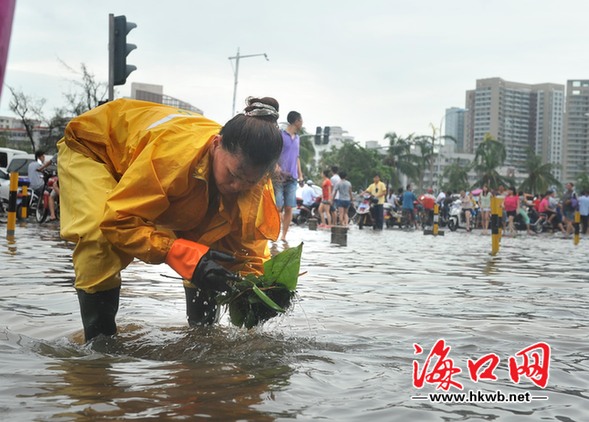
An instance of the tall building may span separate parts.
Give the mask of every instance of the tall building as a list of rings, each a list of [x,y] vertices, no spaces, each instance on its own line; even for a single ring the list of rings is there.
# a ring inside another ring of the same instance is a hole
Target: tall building
[[[444,136],[450,136],[455,139],[455,143],[454,150],[458,152],[464,151],[464,140],[465,118],[465,114],[466,110],[458,107],[452,107],[445,110],[445,121]]]
[[[474,153],[487,134],[499,141],[504,143],[506,151],[506,166],[515,170],[524,171],[529,149],[543,157],[544,162],[559,163],[561,159],[563,132],[564,86],[559,84],[528,84],[504,81],[501,77],[476,80],[476,89],[466,92],[466,112],[464,136],[464,148],[466,152]]]
[[[562,181],[566,182],[575,180],[578,175],[589,172],[589,80],[576,80],[567,80],[567,92],[564,136],[565,140],[563,150],[563,176]]]
[[[562,168],[564,124],[564,86],[555,84],[542,84],[538,85],[534,85],[535,89],[532,95],[532,126],[535,132],[532,141],[533,141],[532,148],[536,154],[542,157],[542,162],[554,164],[553,174],[559,181],[562,177]]]

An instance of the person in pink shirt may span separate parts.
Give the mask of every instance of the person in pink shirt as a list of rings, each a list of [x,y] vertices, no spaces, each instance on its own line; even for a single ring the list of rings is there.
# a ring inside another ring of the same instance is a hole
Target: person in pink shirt
[[[508,226],[507,230],[511,236],[515,236],[516,234],[514,223],[514,219],[517,214],[519,206],[519,197],[516,193],[515,187],[511,186],[507,191],[507,195],[504,200],[503,205],[508,218]]]

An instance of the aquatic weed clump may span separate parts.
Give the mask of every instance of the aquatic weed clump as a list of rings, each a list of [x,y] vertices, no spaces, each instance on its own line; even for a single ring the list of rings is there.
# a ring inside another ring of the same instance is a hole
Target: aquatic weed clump
[[[252,328],[284,312],[290,307],[292,299],[295,294],[299,275],[303,242],[299,246],[287,249],[274,256],[264,264],[264,274],[259,276],[248,274],[239,281],[229,283],[230,291],[217,296],[217,303],[228,307],[230,320],[233,325],[240,327]]]

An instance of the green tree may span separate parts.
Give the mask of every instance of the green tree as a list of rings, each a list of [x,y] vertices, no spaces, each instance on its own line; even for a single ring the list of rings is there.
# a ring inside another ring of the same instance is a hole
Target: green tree
[[[438,130],[431,122],[430,126],[432,130],[432,135],[421,135],[416,138],[431,145],[431,153],[432,157],[427,159],[427,163],[429,167],[430,177],[430,186],[433,186],[436,182],[434,179],[434,163],[437,155],[441,153],[441,144],[442,140],[449,140],[455,142],[457,141],[453,136],[437,134]],[[438,145],[438,150],[435,154],[436,148],[436,144]]]
[[[589,173],[583,173],[579,175],[578,175],[576,179],[576,183],[575,188],[576,192],[580,193],[584,191],[588,191],[589,193]]]
[[[523,181],[518,190],[534,194],[544,193],[549,187],[554,185],[559,187],[561,186],[560,182],[556,179],[552,173],[556,166],[551,163],[542,163],[542,158],[529,149],[527,158],[525,164],[527,176]]]
[[[400,178],[402,173],[410,177],[415,177],[416,172],[414,163],[411,157],[411,146],[413,142],[413,134],[412,134],[405,138],[400,137],[394,132],[389,132],[384,136],[384,140],[388,140],[389,144],[386,155],[383,160],[384,165],[388,168],[388,174],[390,178],[390,185],[394,188],[401,186]]]
[[[478,180],[473,187],[482,186],[485,184],[491,189],[496,189],[500,184],[509,185],[509,179],[500,175],[496,169],[503,165],[506,159],[506,150],[503,143],[494,139],[487,133],[484,140],[477,148],[475,152],[475,157],[473,163],[473,168],[476,172],[478,176]]]
[[[432,166],[435,155],[434,154],[434,148],[428,136],[420,136],[415,138],[413,143],[414,149],[417,153],[413,153],[411,157],[414,164],[414,174],[416,175],[418,184],[418,190],[423,193],[424,189],[424,182],[425,172]]]
[[[303,172],[304,177],[308,179],[313,177],[317,171],[315,160],[315,150],[313,140],[313,135],[308,134],[303,127],[300,134],[300,147],[299,156],[301,163],[301,168]]]
[[[354,190],[364,189],[371,183],[375,173],[388,174],[382,159],[377,150],[369,149],[359,146],[356,142],[344,141],[343,145],[338,149],[333,148],[323,153],[320,162],[319,170],[328,169],[334,165],[347,172],[347,178],[352,184]],[[386,178],[382,178],[386,184]]]
[[[446,191],[450,190],[456,192],[456,191],[467,190],[469,186],[468,177],[469,166],[465,166],[458,162],[454,162],[448,166],[444,170],[444,176],[448,181],[444,185],[442,190]]]

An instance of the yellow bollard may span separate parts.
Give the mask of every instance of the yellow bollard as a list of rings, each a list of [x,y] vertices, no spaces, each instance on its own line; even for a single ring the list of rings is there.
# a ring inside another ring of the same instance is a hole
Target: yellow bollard
[[[7,236],[9,238],[14,237],[15,233],[16,221],[16,205],[17,201],[18,181],[19,176],[17,172],[11,172],[10,177],[9,196],[8,205]]]
[[[440,235],[444,235],[444,231],[443,230],[439,230],[439,205],[435,203],[433,211],[433,225],[431,229],[424,229],[424,235],[432,235],[436,236]]]
[[[28,217],[28,205],[29,201],[28,194],[28,187],[27,185],[23,185],[22,190],[22,199],[21,218],[23,219],[27,219]]]
[[[573,236],[574,244],[575,246],[579,244],[580,238],[580,213],[577,209],[577,211],[575,211],[574,220],[574,225],[573,223],[574,229],[574,238]]]
[[[492,196],[491,201],[491,216],[492,248],[491,255],[494,256],[498,253],[500,244],[500,237],[501,237],[499,228],[500,224],[500,220],[499,220],[501,212],[501,206],[500,208],[501,200]]]

